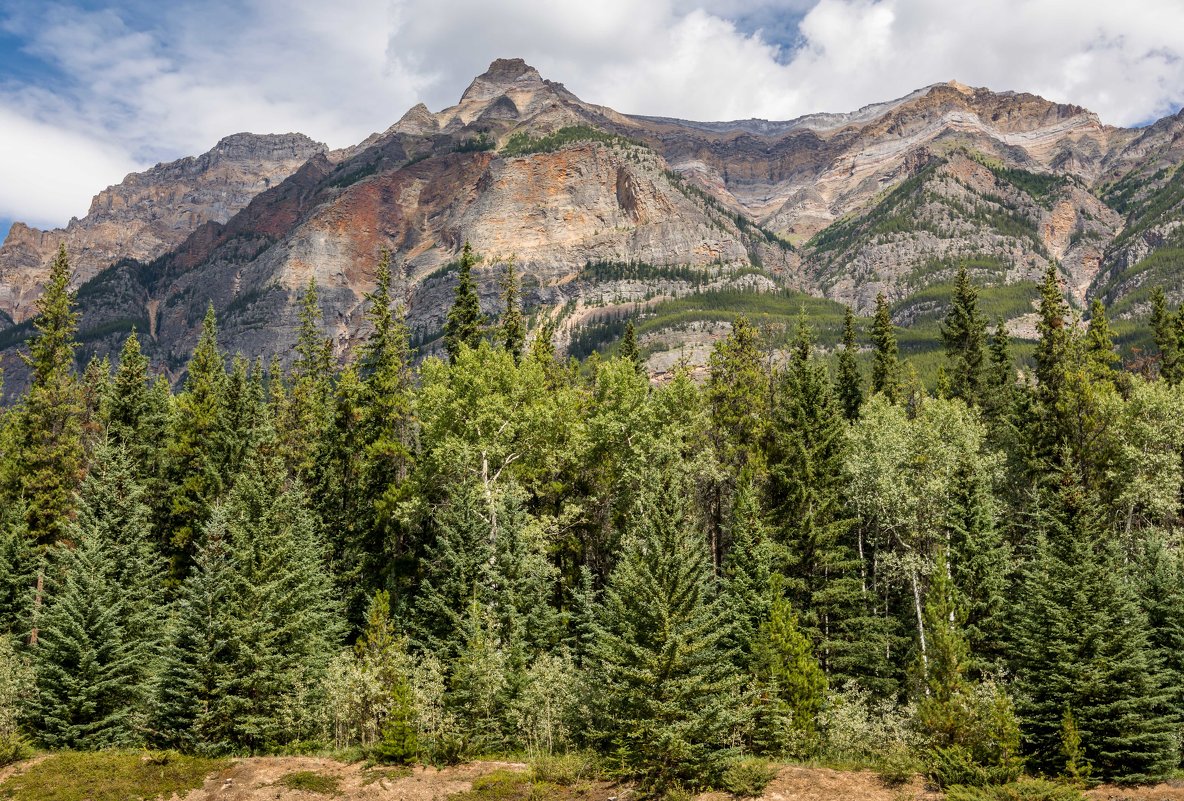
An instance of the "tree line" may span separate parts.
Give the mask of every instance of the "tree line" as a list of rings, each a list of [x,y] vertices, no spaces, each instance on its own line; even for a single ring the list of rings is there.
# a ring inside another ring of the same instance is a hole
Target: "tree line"
[[[103,360],[75,369],[77,318],[64,249],[42,294],[27,356],[31,385],[0,417],[0,756],[14,759],[29,741],[50,748],[158,747],[213,754],[344,748],[387,762],[453,762],[480,753],[596,753],[606,771],[635,781],[647,793],[731,785],[760,759],[820,759],[924,772],[945,788],[1001,785],[1028,774],[1082,781],[1151,781],[1180,769],[1184,739],[1184,562],[1179,547],[1184,445],[1184,318],[1157,292],[1152,310],[1158,370],[1123,372],[1101,303],[1083,325],[1066,304],[1054,268],[1043,281],[1034,372],[1018,375],[1002,322],[990,333],[965,268],[960,271],[941,332],[948,358],[936,393],[927,392],[899,356],[887,301],[880,296],[868,343],[860,344],[849,312],[833,376],[803,314],[788,355],[775,360],[743,317],[715,347],[702,384],[683,369],[661,387],[648,381],[631,328],[614,358],[559,359],[546,325],[528,338],[512,264],[503,278],[503,315],[485,319],[471,273],[478,259],[466,244],[445,332],[447,356],[414,363],[386,255],[366,304],[368,337],[343,364],[325,336],[314,282],[302,293],[299,335],[291,369],[222,353],[212,306],[180,388],[153,374],[133,332],[113,368]],[[873,350],[866,378],[856,354]]]

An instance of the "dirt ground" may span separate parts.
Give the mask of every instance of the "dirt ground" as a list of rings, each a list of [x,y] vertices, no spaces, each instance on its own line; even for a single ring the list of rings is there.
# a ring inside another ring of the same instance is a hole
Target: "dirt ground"
[[[1152,786],[1130,787],[1121,787],[1110,785],[1104,785],[1088,790],[1085,794],[1089,801],[1184,801],[1184,781],[1175,780]]]
[[[264,757],[238,760],[234,765],[207,779],[203,787],[185,795],[181,801],[312,801],[331,797],[322,794],[291,789],[280,783],[284,776],[307,770],[338,780],[339,793],[331,798],[347,801],[441,801],[449,796],[468,790],[474,778],[498,770],[525,770],[525,764],[499,762],[475,762],[440,770],[418,767],[410,770],[378,769],[367,770],[361,763],[349,765],[329,759],[306,757]]]
[[[439,770],[421,767],[406,769],[365,768],[361,763],[347,764],[324,758],[306,757],[263,757],[237,760],[229,767],[207,778],[203,786],[171,801],[413,801],[442,801],[470,789],[475,778],[498,771],[525,771],[525,764],[505,762],[475,762]],[[788,766],[781,769],[759,801],[942,801],[942,795],[926,787],[921,779],[896,787],[887,787],[874,772]],[[1089,801],[1184,801],[1184,780],[1146,787],[1120,787],[1104,784],[1085,793]],[[288,788],[281,782],[286,775],[307,771],[336,779],[338,793],[332,796]],[[629,789],[596,782],[577,791],[580,801],[629,801]],[[45,757],[0,769],[0,782],[19,769],[24,769]],[[731,801],[731,796],[720,792],[702,795],[697,801]]]

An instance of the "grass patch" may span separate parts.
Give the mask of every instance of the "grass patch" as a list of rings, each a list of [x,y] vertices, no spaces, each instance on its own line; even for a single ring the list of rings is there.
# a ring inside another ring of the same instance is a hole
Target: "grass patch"
[[[202,785],[206,777],[228,765],[230,761],[185,756],[169,752],[107,751],[86,753],[65,752],[53,755],[0,785],[0,798],[16,801],[141,801],[183,794]]]
[[[369,767],[364,770],[362,776],[362,786],[368,786],[376,782],[383,780],[393,780],[405,778],[411,775],[413,771],[412,766],[392,766],[390,767]]]
[[[284,775],[278,782],[289,789],[324,795],[340,795],[339,778],[305,770],[307,771],[298,771]]]

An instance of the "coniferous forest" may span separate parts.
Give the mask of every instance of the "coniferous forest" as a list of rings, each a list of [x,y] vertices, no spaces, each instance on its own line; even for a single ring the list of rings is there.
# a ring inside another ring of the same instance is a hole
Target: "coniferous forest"
[[[310,283],[291,369],[221,352],[213,307],[179,386],[153,374],[133,332],[117,362],[76,366],[76,315],[64,249],[41,298],[27,357],[31,384],[0,416],[0,761],[36,746],[49,749],[162,748],[203,755],[352,750],[380,762],[443,764],[487,754],[594,754],[603,771],[651,792],[731,786],[766,760],[873,766],[887,773],[919,771],[960,797],[1028,775],[1071,784],[1152,782],[1180,771],[1184,741],[1184,556],[1180,544],[1184,478],[1184,319],[1156,292],[1151,321],[1156,349],[1137,372],[1123,369],[1101,304],[1082,323],[1066,303],[1053,269],[1042,287],[1034,369],[1016,369],[1006,328],[983,318],[974,286],[962,269],[941,331],[947,357],[936,393],[927,391],[899,355],[885,298],[864,338],[850,315],[837,353],[821,352],[803,315],[789,354],[774,358],[744,318],[716,345],[705,380],[682,371],[658,387],[645,376],[631,326],[614,356],[562,361],[547,327],[529,337],[511,267],[498,320],[482,316],[466,247],[444,336],[448,356],[415,362],[384,256],[367,307],[369,337],[344,365],[333,355]]]

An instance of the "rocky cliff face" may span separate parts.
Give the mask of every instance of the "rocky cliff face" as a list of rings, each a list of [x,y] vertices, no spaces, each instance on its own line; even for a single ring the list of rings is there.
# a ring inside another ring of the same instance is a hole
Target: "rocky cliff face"
[[[174,374],[184,366],[207,302],[220,312],[225,346],[252,356],[287,355],[295,332],[295,301],[312,277],[319,286],[327,328],[343,353],[363,335],[362,304],[382,249],[393,252],[420,352],[434,350],[451,295],[451,264],[467,240],[486,258],[478,271],[485,311],[498,313],[498,282],[511,255],[522,271],[527,312],[559,324],[561,343],[580,353],[617,336],[624,316],[639,317],[656,369],[665,369],[680,354],[694,358],[722,330],[720,320],[740,309],[765,315],[771,331],[810,293],[867,310],[880,290],[892,298],[897,322],[922,324],[938,315],[957,264],[970,264],[994,316],[1018,321],[1029,313],[1034,283],[1049,263],[1059,264],[1069,296],[1079,305],[1098,294],[1120,313],[1136,313],[1150,274],[1183,290],[1184,258],[1176,265],[1184,216],[1184,114],[1139,131],[1107,127],[1087,110],[1030,96],[942,83],[850,114],[819,114],[785,122],[752,120],[712,124],[628,115],[585,103],[520,60],[499,60],[469,86],[457,105],[435,113],[418,104],[387,130],[333,154],[303,137],[230,137],[204,157],[163,165],[98,195],[88,216],[61,231],[39,232],[16,225],[0,253],[0,319],[14,322],[0,347],[15,343],[48,259],[61,240],[70,248],[82,283],[83,339],[91,352],[111,352],[133,324],[149,334],[149,350]]]
[[[71,220],[66,228],[41,231],[16,222],[0,250],[0,309],[16,323],[26,319],[60,244],[66,244],[79,284],[123,258],[148,262],[177,246],[199,226],[210,221],[226,223],[258,193],[285,180],[314,154],[324,152],[325,147],[300,134],[272,135],[238,134],[226,137],[204,155],[182,159],[127,176],[121,184],[109,187],[94,197],[86,217]]]

